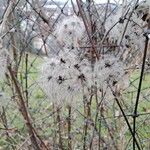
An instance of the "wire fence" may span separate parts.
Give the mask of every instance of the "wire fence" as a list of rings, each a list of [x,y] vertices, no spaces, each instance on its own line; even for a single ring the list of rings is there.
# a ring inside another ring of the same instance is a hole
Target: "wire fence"
[[[131,150],[150,150],[150,135],[149,131],[150,117],[150,88],[149,61],[150,11],[150,4],[148,0],[143,2],[136,0],[132,1],[112,2],[108,1],[103,4],[93,0],[60,1],[50,0],[1,0],[0,51],[0,86],[1,90],[0,95],[0,149],[13,150],[53,150],[57,149],[68,150]]]

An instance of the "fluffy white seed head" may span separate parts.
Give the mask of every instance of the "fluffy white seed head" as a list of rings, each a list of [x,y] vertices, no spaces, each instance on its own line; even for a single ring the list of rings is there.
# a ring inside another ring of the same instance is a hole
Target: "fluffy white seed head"
[[[150,1],[149,0],[145,0],[143,1],[142,1],[139,5],[137,9],[137,11],[139,14],[143,14],[148,13],[150,16]],[[147,17],[148,17],[148,16],[147,15]]]
[[[59,23],[58,24],[55,31],[55,34],[59,42],[65,46],[66,47],[78,47],[79,43],[79,41],[81,38],[83,34],[85,29],[84,30],[84,25],[82,21],[79,17],[75,16],[68,16],[70,17],[66,17]]]
[[[124,20],[124,16],[122,16],[120,12],[121,12],[121,9],[120,9],[116,12],[117,13],[109,17],[105,25],[106,32],[110,31],[109,32],[109,37],[112,38],[116,39],[116,40],[120,39],[124,31],[126,25],[128,21],[125,18]],[[133,14],[131,20],[128,24],[128,28],[127,29],[126,34],[133,34],[133,32],[142,32],[142,26],[143,20],[142,22],[141,18],[138,18],[137,14]]]
[[[128,15],[125,17],[120,13],[122,8],[120,8],[116,13],[108,18],[105,25],[106,29],[106,33],[109,32],[108,39],[109,37],[109,42],[114,42],[120,46],[119,53],[120,54],[121,54],[128,51],[128,53],[132,53],[137,54],[142,51],[143,51],[144,47],[145,36],[144,35],[144,28],[147,23],[147,22],[142,20],[142,19],[137,13],[135,10],[130,19],[130,21],[127,20],[129,19],[124,19],[129,17],[129,15]],[[126,25],[128,25],[127,28],[126,30]],[[125,34],[124,32],[125,30]]]
[[[76,58],[73,56],[74,57],[69,57],[69,55],[65,57],[65,55],[61,55],[55,58],[48,59],[47,62],[42,65],[41,70],[41,74],[39,82],[43,90],[46,94],[50,100],[50,101],[55,103],[59,105],[64,104],[69,104],[73,103],[74,100],[78,100],[75,97],[80,95],[81,89],[81,83],[79,79],[80,73],[76,67],[75,66],[75,62],[77,62]]]
[[[124,67],[125,68],[122,62],[119,61],[118,58],[115,57],[111,55],[104,55],[103,58],[96,63],[95,68],[95,73],[97,82],[99,86],[101,86],[105,83],[111,84],[110,85],[110,86],[114,86],[114,85],[119,82],[118,81],[122,80],[123,77],[125,73]]]
[[[110,100],[110,99],[114,97],[112,93],[112,90],[119,93],[127,88],[129,84],[129,79],[125,71],[125,65],[117,58],[111,55],[104,55],[104,57],[99,60],[95,65],[94,71],[95,77],[95,82],[97,86],[98,89],[104,93],[105,93],[105,98]]]

